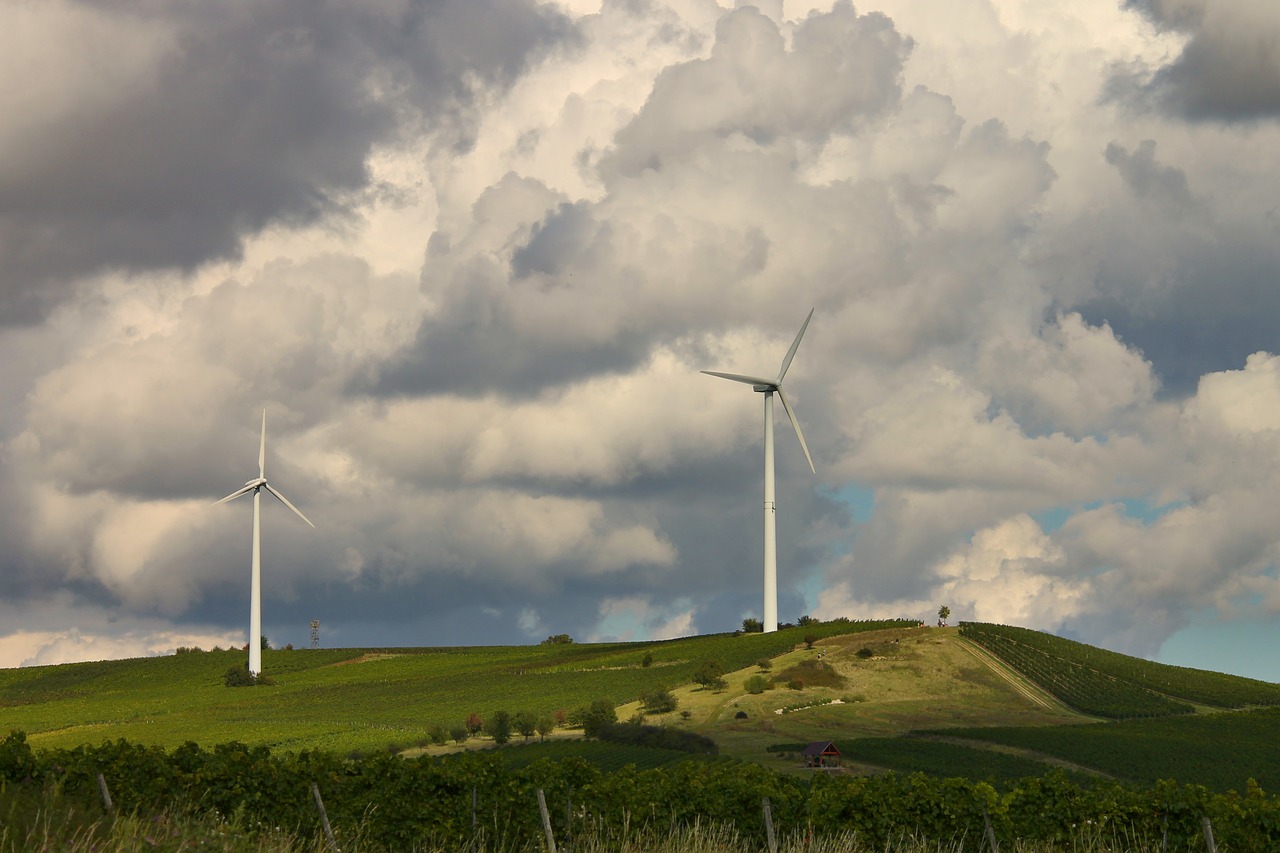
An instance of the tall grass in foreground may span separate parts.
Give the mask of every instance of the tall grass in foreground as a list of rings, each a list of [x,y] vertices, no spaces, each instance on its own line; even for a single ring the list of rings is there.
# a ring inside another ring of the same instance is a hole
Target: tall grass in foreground
[[[70,806],[62,810],[45,810],[35,814],[25,827],[6,819],[0,830],[0,853],[43,851],[62,853],[118,853],[212,851],[228,853],[326,853],[332,850],[321,834],[303,835],[276,827],[246,826],[242,820],[207,814],[179,814],[100,816],[90,819],[85,812]],[[556,839],[559,853],[758,853],[768,849],[764,839],[747,837],[729,825],[696,823],[685,827],[630,826],[597,834],[578,833],[573,839]],[[936,840],[905,833],[886,845],[868,844],[855,833],[815,834],[801,831],[779,839],[779,853],[977,853],[988,848],[983,838]],[[1160,840],[1132,838],[1123,832],[1103,833],[1094,831],[1062,843],[1003,841],[1000,849],[1009,853],[1154,853],[1163,849]],[[522,844],[481,836],[463,847],[426,843],[412,849],[413,853],[535,853],[546,849],[544,843]],[[365,844],[358,832],[338,839],[338,848],[345,853],[385,853],[382,846]]]

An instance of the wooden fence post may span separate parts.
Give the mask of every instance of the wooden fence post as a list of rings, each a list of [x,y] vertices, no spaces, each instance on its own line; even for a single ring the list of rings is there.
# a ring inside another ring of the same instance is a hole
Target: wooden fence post
[[[992,824],[989,815],[985,802],[983,805],[983,813],[985,832],[988,844],[993,853],[998,853],[999,848]]]
[[[1206,816],[1202,818],[1202,825],[1204,837],[1206,842],[1207,850],[1211,853],[1217,853],[1217,850],[1213,834],[1210,818]]]
[[[471,833],[474,839],[477,828],[477,789],[474,784],[471,790]]]
[[[538,804],[541,818],[546,838],[548,853],[557,853],[554,837],[543,789],[539,788],[536,791]]]
[[[777,842],[771,809],[771,804],[768,797],[762,798],[762,807],[767,837],[767,841],[769,853],[777,853]]]
[[[114,805],[105,779],[103,773],[99,772],[97,775],[97,780],[105,809],[109,813],[114,813]]]
[[[312,782],[311,789],[315,803],[321,818],[322,826],[329,848],[337,853],[339,849],[329,821],[317,783]]]

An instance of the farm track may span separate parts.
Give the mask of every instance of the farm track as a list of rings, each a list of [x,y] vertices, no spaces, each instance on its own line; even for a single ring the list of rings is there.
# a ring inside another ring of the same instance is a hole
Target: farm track
[[[966,638],[957,636],[958,643],[980,662],[1008,684],[1017,692],[1029,701],[1047,710],[1081,718],[1088,721],[1097,721],[1097,718],[1082,713],[1070,707],[1017,672],[981,647]]]

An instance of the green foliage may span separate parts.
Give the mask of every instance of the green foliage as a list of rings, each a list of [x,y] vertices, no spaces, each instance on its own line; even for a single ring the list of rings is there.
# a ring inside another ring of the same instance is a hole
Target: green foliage
[[[961,777],[1008,783],[1032,776],[1040,776],[1053,769],[1050,765],[1035,759],[945,742],[909,737],[892,738],[862,738],[842,743],[843,759],[902,772],[921,772],[940,777]],[[1067,773],[1073,784],[1090,785],[1093,778],[1083,773]]]
[[[773,687],[773,680],[765,676],[756,674],[750,677],[744,682],[744,687],[749,694],[760,694]]]
[[[468,715],[465,723],[465,727],[468,733],[473,736],[480,733],[484,727],[484,722],[480,715],[474,712]]]
[[[742,622],[742,631],[745,633],[763,633],[763,623],[758,619],[747,617]]]
[[[496,744],[501,745],[509,741],[512,730],[512,718],[509,712],[500,710],[491,715],[485,726],[485,733],[492,737]]]
[[[802,615],[797,621],[796,625],[799,627],[808,627],[808,626],[820,624],[821,620],[815,617],[808,615]]]
[[[776,680],[787,682],[789,688],[792,682],[798,683],[799,687],[793,689],[800,689],[821,687],[837,689],[845,685],[845,679],[826,661],[812,659],[802,661],[781,671],[775,676]]]
[[[650,667],[653,663],[654,659],[652,653],[646,652],[641,662],[642,667]]]
[[[951,613],[949,606],[944,605],[939,608],[938,617],[939,622],[945,625]]]
[[[625,744],[707,755],[718,755],[718,747],[714,740],[706,736],[679,729],[628,723],[615,723],[603,727],[597,734],[599,740],[611,743]]]
[[[809,633],[802,637],[806,647],[806,649],[812,650],[819,637],[815,634]]]
[[[1084,713],[1113,718],[1161,716],[1193,713],[1188,701],[1228,708],[1280,703],[1280,686],[1250,679],[1155,663],[1088,646],[1038,631],[1006,626],[961,622],[961,636],[981,646],[1063,702]]]
[[[27,743],[25,733],[20,731],[12,731],[0,744],[0,781],[22,782],[34,776],[36,771],[36,761],[31,748]]]
[[[761,658],[755,662],[755,666],[761,670],[766,672],[772,670],[772,661],[768,658]]]
[[[598,737],[600,732],[607,726],[617,722],[616,708],[608,698],[601,698],[594,701],[581,712],[581,723],[586,737]]]
[[[468,739],[471,733],[465,725],[458,725],[452,726],[449,732],[449,736],[456,744],[460,745]]]
[[[641,704],[645,712],[650,714],[669,713],[676,710],[678,706],[678,699],[666,689],[654,689],[642,693],[640,697]]]
[[[541,641],[540,645],[559,645],[572,644],[574,641],[570,635],[562,633],[557,635],[548,636],[545,640]]]
[[[1243,790],[1251,777],[1268,789],[1280,789],[1280,707],[1238,712],[1117,721],[1101,724],[1036,727],[1009,727],[941,730],[937,734],[1030,750],[1061,759],[1134,783],[1150,785],[1161,779],[1192,780],[1216,791]]]
[[[447,743],[449,736],[443,725],[436,724],[432,726],[428,731],[428,736],[432,744],[439,746]]]
[[[389,741],[411,744],[436,724],[449,728],[472,713],[482,718],[501,708],[522,708],[541,715],[583,706],[595,698],[606,697],[616,706],[633,700],[655,684],[655,668],[642,668],[640,658],[649,653],[660,663],[663,684],[688,683],[699,661],[716,658],[730,671],[748,667],[760,658],[782,654],[799,642],[799,629],[745,637],[722,634],[655,642],[484,647],[274,650],[263,652],[264,670],[277,684],[269,690],[225,690],[222,678],[229,667],[244,665],[240,650],[0,670],[0,707],[5,727],[25,730],[33,748],[72,747],[99,739],[106,724],[114,736],[171,748],[190,740],[207,747],[234,739],[253,745],[270,744],[285,751],[324,750],[337,754],[382,752]],[[812,628],[826,636],[906,626],[903,622],[825,623]]]
[[[695,683],[709,689],[723,689],[728,685],[722,677],[726,670],[719,660],[708,659],[700,662],[691,679]]]
[[[529,711],[521,711],[516,713],[512,721],[513,728],[527,741],[537,732],[538,718],[534,713]]]
[[[759,849],[764,833],[760,800],[769,797],[775,824],[785,836],[798,830],[812,835],[805,850],[897,851],[904,835],[923,840],[914,850],[958,849],[954,840],[983,838],[985,813],[1002,844],[1037,851],[1159,849],[1167,831],[1167,850],[1202,850],[1201,819],[1209,817],[1222,850],[1274,851],[1280,844],[1280,799],[1249,783],[1238,793],[1216,794],[1203,787],[1166,781],[1145,788],[1097,779],[1084,784],[1059,771],[1000,784],[919,774],[779,776],[757,765],[705,759],[671,763],[671,750],[594,742],[535,745],[435,759],[400,759],[381,754],[347,763],[328,753],[275,754],[264,748],[228,743],[207,751],[191,743],[170,751],[118,741],[96,747],[36,752],[31,782],[0,785],[0,805],[7,839],[31,839],[40,826],[24,803],[42,802],[48,814],[70,815],[76,830],[87,833],[93,820],[104,831],[141,816],[152,834],[133,845],[95,849],[204,849],[204,843],[163,846],[157,843],[170,828],[166,815],[235,822],[206,824],[206,838],[238,832],[296,833],[303,846],[266,845],[213,849],[310,850],[323,846],[309,785],[317,784],[344,850],[474,850],[469,814],[474,791],[480,826],[503,826],[502,850],[534,849],[543,837],[534,791],[544,790],[556,838],[577,837],[585,850],[588,839],[623,839],[628,828],[650,821],[671,833],[682,827],[732,825],[744,842],[715,850]],[[96,776],[103,773],[122,817],[101,822]],[[1113,839],[1154,839],[1154,843],[1091,844],[1081,827],[1105,828]],[[982,756],[948,755],[937,746],[921,746],[920,761],[984,761]],[[636,758],[606,773],[590,762],[591,749],[598,756]],[[834,847],[832,840],[856,833],[860,846]],[[877,745],[845,746],[846,756]],[[70,849],[56,840],[40,849]]]
[[[230,667],[224,675],[223,680],[225,687],[246,687],[275,685],[275,680],[261,674],[255,675],[250,672],[246,665]]]

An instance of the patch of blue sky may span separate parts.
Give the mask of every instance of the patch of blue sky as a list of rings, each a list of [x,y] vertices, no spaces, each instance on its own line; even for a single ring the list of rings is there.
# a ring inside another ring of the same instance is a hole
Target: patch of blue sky
[[[1146,497],[1091,501],[1082,504],[1059,506],[1030,514],[1046,533],[1052,533],[1059,529],[1073,516],[1081,512],[1093,510],[1112,503],[1118,503],[1123,507],[1125,516],[1139,521],[1145,525],[1150,525],[1168,513],[1186,505],[1185,501],[1161,503]]]

